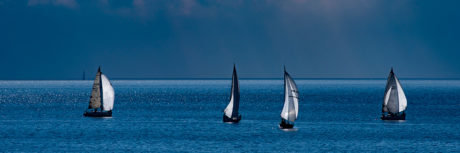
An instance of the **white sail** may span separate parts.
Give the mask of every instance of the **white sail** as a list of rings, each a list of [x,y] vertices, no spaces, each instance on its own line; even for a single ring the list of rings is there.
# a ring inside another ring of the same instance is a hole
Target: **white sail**
[[[230,118],[232,117],[233,108],[233,104],[234,98],[232,97],[234,97],[232,93],[231,98],[229,104],[227,106],[224,111],[225,115]]]
[[[298,115],[298,90],[296,85],[294,81],[286,71],[285,74],[285,101],[283,109],[281,113],[281,117],[286,120],[293,122],[295,121]]]
[[[225,108],[224,112],[227,117],[232,118],[238,117],[239,101],[239,86],[238,79],[235,66],[234,66],[232,78],[231,96],[230,101],[226,108]]]
[[[391,88],[386,92],[384,100],[384,104],[382,105],[386,106],[389,100],[391,93],[390,95],[391,91]],[[386,110],[386,107],[385,108]]]
[[[387,81],[387,85],[385,93],[385,97],[383,102],[382,111],[383,112],[397,113],[401,112],[405,110],[407,106],[407,100],[399,81],[396,76],[393,72],[393,70],[391,70],[390,74]]]
[[[397,86],[398,93],[399,105],[399,112],[405,111],[407,106],[407,100],[404,92],[400,84],[399,80],[395,75],[395,78]]]
[[[103,74],[101,75],[102,89],[102,94],[103,100],[102,98],[103,110],[105,111],[109,111],[113,109],[113,107],[115,96],[114,90],[108,78]]]
[[[389,89],[389,93],[390,95],[386,106],[389,112],[394,113],[398,113],[399,111],[399,106],[398,91],[395,86],[392,86],[390,90]]]

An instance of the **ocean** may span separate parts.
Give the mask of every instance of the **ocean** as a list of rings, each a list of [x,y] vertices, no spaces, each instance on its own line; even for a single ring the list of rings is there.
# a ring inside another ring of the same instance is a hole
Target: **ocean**
[[[406,121],[385,121],[379,120],[386,82],[384,79],[331,79],[327,80],[315,79],[308,80],[296,79],[300,95],[298,118],[295,123],[295,129],[286,131],[279,129],[280,115],[284,100],[283,79],[260,80],[254,79],[240,79],[240,112],[243,118],[239,124],[230,124],[222,123],[223,110],[229,102],[231,79],[223,80],[209,79],[211,80],[112,80],[116,96],[112,118],[95,118],[83,117],[83,113],[88,106],[93,81],[0,81],[0,152],[460,152],[460,80],[400,80],[408,101]]]

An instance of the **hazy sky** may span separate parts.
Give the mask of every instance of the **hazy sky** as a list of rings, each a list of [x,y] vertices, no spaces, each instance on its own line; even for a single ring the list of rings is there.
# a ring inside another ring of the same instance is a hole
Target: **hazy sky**
[[[284,64],[294,78],[386,78],[392,65],[400,78],[460,78],[460,1],[456,0],[303,0],[160,0],[125,0],[119,1],[101,0],[0,0],[0,79],[80,79],[84,69],[91,80],[94,76],[98,66],[102,66],[102,71],[112,78],[231,78],[233,63],[236,63],[239,78],[281,78]]]

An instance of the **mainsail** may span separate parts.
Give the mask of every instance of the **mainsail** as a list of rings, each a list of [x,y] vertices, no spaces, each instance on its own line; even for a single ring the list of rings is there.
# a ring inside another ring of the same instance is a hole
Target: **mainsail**
[[[228,105],[224,111],[225,115],[230,118],[236,118],[238,117],[239,101],[240,97],[239,92],[239,88],[238,79],[235,66],[234,66],[232,78],[231,96],[230,101]]]
[[[95,78],[93,86],[90,100],[89,109],[96,109],[101,107],[101,73],[100,68],[99,68]]]
[[[281,113],[281,117],[286,120],[293,122],[296,120],[298,113],[298,90],[296,85],[294,81],[289,74],[285,71],[284,72],[284,79],[285,97],[285,101],[283,109]]]
[[[407,100],[403,90],[398,79],[394,73],[392,68],[391,71],[388,77],[385,91],[385,95],[384,100],[382,106],[382,112],[398,113],[403,111],[406,109],[407,105]]]

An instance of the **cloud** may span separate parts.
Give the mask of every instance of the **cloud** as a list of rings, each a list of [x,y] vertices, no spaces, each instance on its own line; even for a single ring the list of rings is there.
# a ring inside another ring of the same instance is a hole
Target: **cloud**
[[[134,9],[138,15],[143,16],[145,16],[147,12],[146,13],[145,1],[143,0],[133,0],[133,5]]]
[[[109,5],[109,1],[107,0],[99,0],[99,4],[101,4],[103,6],[108,6]]]
[[[78,8],[79,4],[74,0],[29,0],[27,5],[29,6],[46,5],[60,6],[74,9],[77,8]]]
[[[159,13],[161,14],[165,13],[169,15],[176,16],[200,17],[214,14],[216,10],[217,11],[215,7],[221,5],[226,5],[230,2],[213,1],[183,0],[163,1],[141,0],[112,1],[108,0],[93,0],[86,2],[80,2],[76,0],[27,0],[27,6],[31,7],[38,6],[46,6],[63,7],[73,9],[86,9],[86,7],[92,4],[96,4],[103,12],[110,15],[114,15],[124,17],[132,17],[141,19],[146,20],[153,19],[154,16]],[[210,5],[204,5],[201,3],[208,4]],[[0,2],[0,7],[2,4]]]
[[[127,17],[138,17],[144,19],[149,19],[159,12],[166,11],[167,14],[177,16],[190,16],[199,11],[204,12],[207,8],[202,6],[198,1],[194,0],[188,0],[166,1],[162,1],[140,0],[135,0],[127,1],[130,3],[123,2],[123,5],[120,5],[120,2],[116,2],[105,0],[98,0],[99,5],[105,13]],[[211,2],[212,5],[217,3]]]
[[[56,0],[54,1],[53,1],[55,5],[59,6],[63,6],[71,8],[75,8],[79,6],[78,5],[76,1],[74,0]]]
[[[156,5],[152,4],[156,1],[135,0],[133,0],[129,3],[124,2],[123,1],[124,5],[118,5],[121,3],[107,0],[98,0],[99,5],[102,10],[107,14],[120,16],[125,17],[137,17],[144,18],[152,16],[154,13],[151,9]]]
[[[182,0],[182,5],[181,9],[180,9],[182,13],[186,15],[190,15],[191,12],[193,8],[197,6],[197,4],[195,0]]]

